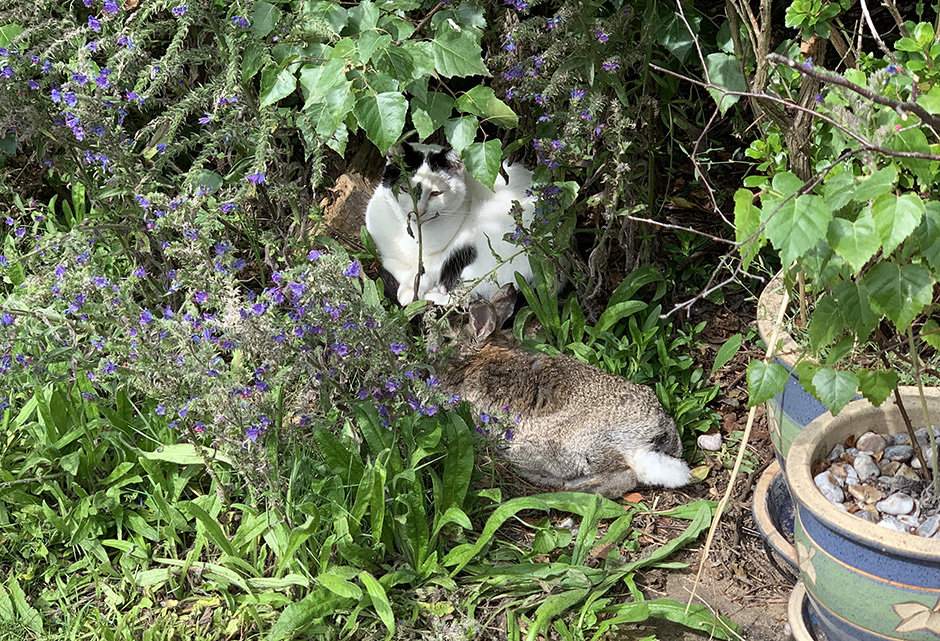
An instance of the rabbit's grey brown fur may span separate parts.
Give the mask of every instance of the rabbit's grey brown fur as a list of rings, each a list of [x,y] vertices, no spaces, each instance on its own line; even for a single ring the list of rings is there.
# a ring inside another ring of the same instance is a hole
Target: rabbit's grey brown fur
[[[507,423],[511,435],[502,454],[517,466],[522,476],[535,483],[556,488],[600,493],[615,498],[639,484],[678,487],[689,483],[689,466],[681,459],[682,445],[673,419],[665,412],[652,390],[565,356],[551,356],[522,349],[510,335],[499,330],[512,311],[515,293],[511,286],[504,286],[491,301],[475,301],[469,308],[469,321],[458,336],[458,352],[443,373],[443,385],[470,402],[475,410],[499,416],[509,409]]]

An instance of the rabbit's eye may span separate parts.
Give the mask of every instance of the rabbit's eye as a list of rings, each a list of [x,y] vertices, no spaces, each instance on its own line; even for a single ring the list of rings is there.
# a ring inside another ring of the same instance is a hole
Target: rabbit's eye
[[[434,197],[441,196],[442,194],[442,192],[438,191],[431,191],[429,195],[429,197],[433,198]]]

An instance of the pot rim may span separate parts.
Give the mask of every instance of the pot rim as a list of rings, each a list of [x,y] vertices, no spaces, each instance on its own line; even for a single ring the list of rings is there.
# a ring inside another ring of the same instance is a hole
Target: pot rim
[[[788,601],[787,612],[792,634],[794,641],[814,641],[815,638],[811,631],[808,623],[804,617],[804,604],[807,598],[807,591],[802,580],[800,580],[794,586]]]
[[[770,494],[770,486],[777,475],[782,472],[778,462],[775,458],[760,476],[753,492],[752,510],[756,525],[772,549],[794,568],[798,567],[798,563],[794,544],[790,543],[774,524],[770,516],[767,504]]]
[[[871,547],[908,557],[926,558],[935,563],[940,556],[940,539],[933,539],[887,529],[854,516],[838,508],[827,500],[816,486],[812,476],[811,467],[814,461],[829,452],[835,443],[828,443],[827,439],[834,429],[848,424],[845,430],[858,435],[873,428],[872,421],[880,416],[880,420],[874,431],[894,433],[906,430],[899,411],[890,398],[878,408],[863,400],[850,402],[835,418],[827,412],[810,423],[794,440],[786,459],[786,475],[798,509],[801,504],[826,521],[829,526],[838,529],[841,535]],[[917,387],[900,387],[906,408],[920,403]],[[925,397],[940,405],[940,388],[925,388]],[[924,425],[916,418],[923,413],[911,411],[911,420],[916,429]]]
[[[785,286],[784,281],[784,269],[774,275],[765,287],[758,298],[756,314],[758,333],[766,345],[773,334],[773,330],[782,300]],[[785,328],[781,327],[773,354],[787,365],[788,369],[792,370],[800,360],[809,358],[808,352],[802,348]]]

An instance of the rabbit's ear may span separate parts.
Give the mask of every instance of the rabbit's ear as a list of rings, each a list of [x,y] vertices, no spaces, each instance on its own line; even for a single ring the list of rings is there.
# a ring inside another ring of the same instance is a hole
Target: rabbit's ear
[[[470,304],[468,311],[473,334],[478,341],[482,341],[487,338],[499,327],[496,310],[490,302],[486,301],[475,301]]]
[[[495,309],[498,327],[501,327],[504,323],[512,314],[514,310],[517,293],[516,289],[512,283],[506,283],[494,294],[490,302]]]

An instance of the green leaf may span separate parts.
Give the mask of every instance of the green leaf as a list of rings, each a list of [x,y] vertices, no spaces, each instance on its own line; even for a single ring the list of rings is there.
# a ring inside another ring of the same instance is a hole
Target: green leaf
[[[868,176],[862,176],[855,178],[855,189],[849,191],[851,198],[857,202],[861,202],[875,199],[889,192],[897,180],[897,170],[892,166],[888,166]]]
[[[316,581],[331,592],[339,596],[353,599],[357,601],[361,600],[362,596],[362,590],[355,584],[342,578],[339,575],[326,572],[316,576]]]
[[[479,123],[476,117],[472,116],[463,116],[465,117],[453,118],[445,122],[444,127],[445,134],[448,142],[455,151],[459,154],[463,152],[474,140],[479,127]]]
[[[62,456],[58,459],[58,463],[61,468],[70,474],[75,475],[78,473],[80,463],[83,457],[83,452],[79,450],[64,456]]]
[[[748,407],[764,402],[783,390],[785,384],[788,377],[788,371],[783,365],[773,362],[768,365],[762,361],[754,360],[749,363],[747,370],[747,378],[749,394]]]
[[[833,211],[837,211],[852,201],[855,194],[855,189],[856,183],[854,178],[851,173],[845,172],[833,175],[825,181],[823,188],[823,194],[826,201],[829,206]]]
[[[504,102],[496,97],[493,89],[481,85],[473,88],[459,97],[456,102],[457,109],[462,112],[469,113],[505,128],[515,128],[518,124],[518,117],[512,109]]]
[[[643,602],[649,609],[650,617],[661,618],[681,624],[698,631],[702,636],[725,640],[737,640],[742,639],[740,627],[728,618],[720,615],[716,617],[707,606],[698,604],[689,604],[669,599],[657,599]]]
[[[6,47],[18,36],[23,32],[23,27],[13,23],[0,26],[0,46]]]
[[[820,196],[804,194],[793,200],[789,200],[766,221],[766,233],[771,242],[781,253],[781,261],[784,266],[788,266],[816,245],[817,242],[825,237],[832,215],[832,211]]]
[[[925,215],[915,233],[921,253],[931,268],[936,272],[940,272],[940,202],[930,200],[925,206]]]
[[[868,273],[863,280],[870,294],[872,307],[892,321],[900,332],[906,330],[917,316],[931,301],[934,281],[929,270],[925,266],[918,264],[899,265],[889,262],[876,264]]]
[[[753,204],[753,194],[749,189],[740,188],[734,194],[735,239],[742,257],[742,268],[747,269],[750,263],[760,250],[766,241],[764,234],[761,230],[761,210]],[[748,244],[744,244],[751,236],[756,236]]]
[[[847,323],[839,306],[835,299],[828,294],[818,300],[810,321],[808,330],[811,349],[815,355],[822,348],[829,345],[846,327]]]
[[[316,620],[332,614],[337,610],[351,606],[354,602],[350,599],[339,596],[323,588],[318,588],[310,592],[300,601],[287,606],[280,615],[268,634],[267,641],[278,641],[285,639],[294,638],[296,633]]]
[[[412,121],[422,141],[426,139],[446,122],[452,113],[456,101],[444,93],[432,92],[427,95],[427,101],[419,101],[413,98],[411,104]]]
[[[859,390],[868,401],[876,406],[880,406],[896,388],[898,381],[898,373],[892,370],[871,370],[861,369],[858,373],[858,384]]]
[[[291,94],[296,87],[297,82],[295,77],[289,70],[281,68],[275,65],[271,65],[262,70],[260,95],[261,101],[261,108],[275,103]]]
[[[701,16],[694,13],[688,13],[688,27],[685,21],[681,20],[677,12],[667,12],[657,21],[658,27],[654,37],[657,41],[674,55],[681,63],[693,49],[695,42],[695,36],[699,33],[701,20]]]
[[[263,38],[273,31],[281,15],[281,11],[271,3],[261,0],[253,3],[250,14],[251,30]]]
[[[742,334],[735,334],[728,338],[728,339],[717,352],[714,363],[710,374],[714,375],[717,371],[731,360],[737,353],[742,343]]]
[[[392,41],[391,35],[385,34],[381,34],[378,30],[372,29],[360,33],[357,46],[359,52],[360,60],[365,64],[369,62],[375,52],[380,49],[387,47]]]
[[[374,3],[369,0],[362,0],[348,10],[348,14],[350,22],[349,25],[354,32],[361,33],[366,31],[375,29],[381,14],[379,9]]]
[[[406,98],[400,92],[387,92],[376,94],[369,92],[363,92],[356,101],[353,111],[360,125],[366,132],[367,137],[376,145],[381,152],[385,153],[396,144],[402,133],[404,127],[407,104]]]
[[[610,305],[605,309],[593,330],[596,336],[609,329],[622,319],[647,309],[649,306],[646,302],[637,300],[627,300]]]
[[[930,146],[924,133],[920,128],[906,128],[898,132],[895,136],[888,138],[886,146],[892,150],[912,152],[931,153]],[[913,173],[916,177],[922,188],[930,189],[935,171],[932,167],[932,162],[926,159],[903,157],[896,157],[895,161]]]
[[[860,271],[881,247],[881,240],[874,220],[870,212],[866,210],[855,222],[840,218],[833,219],[829,228],[830,241],[835,252],[841,256],[850,266],[856,275]]]
[[[256,75],[265,64],[264,49],[259,43],[251,42],[246,46],[242,61],[242,68],[241,75],[243,83],[246,83]]]
[[[376,612],[380,619],[388,630],[390,636],[394,635],[395,631],[395,620],[394,613],[385,591],[381,584],[370,574],[363,570],[358,576],[366,588]]]
[[[546,630],[553,619],[562,613],[570,610],[587,597],[590,592],[590,588],[571,589],[547,596],[536,610],[534,622],[529,626],[525,641],[535,641],[541,637],[540,633]]]
[[[346,62],[342,59],[334,58],[321,65],[311,66],[304,66],[299,73],[299,82],[306,101],[305,108],[313,103],[322,101],[333,88],[345,84],[352,84],[346,79],[345,70]]]
[[[917,228],[925,212],[925,208],[920,198],[908,192],[900,197],[892,193],[888,193],[881,196],[874,201],[872,208],[872,215],[883,245],[883,255],[888,256]]]
[[[489,76],[489,72],[484,64],[481,47],[477,39],[469,28],[452,25],[450,21],[444,21],[440,23],[432,43],[436,71],[445,78],[476,75]]]
[[[706,69],[708,73],[708,79],[711,84],[728,91],[747,92],[747,83],[740,69],[738,60],[735,56],[720,52],[711,54],[706,57]],[[740,95],[729,95],[717,89],[709,88],[709,92],[717,104],[722,115],[732,106],[740,100]]]
[[[863,283],[856,283],[850,280],[844,280],[836,283],[833,289],[833,295],[845,320],[854,331],[859,341],[865,341],[874,329],[880,319],[880,315],[870,307],[868,289]]]
[[[494,187],[496,178],[498,174],[501,162],[502,147],[499,140],[492,140],[484,142],[475,142],[471,144],[461,153],[461,157],[471,175],[492,191]]]
[[[416,73],[416,67],[414,57],[408,49],[395,45],[381,47],[372,57],[373,64],[380,70],[393,75],[397,78],[404,84],[408,84],[411,80],[421,76]]]
[[[181,501],[176,505],[180,510],[187,513],[198,520],[205,528],[207,537],[221,550],[232,557],[238,556],[233,546],[223,532],[217,520],[213,517],[201,507],[192,501]]]
[[[827,406],[833,415],[837,415],[845,405],[855,397],[859,386],[859,379],[854,373],[829,367],[822,367],[814,374],[812,380],[818,399]]]
[[[203,447],[200,453],[193,444],[182,443],[162,446],[152,452],[141,452],[140,456],[146,459],[169,462],[184,465],[205,465],[206,459],[221,461],[231,465],[231,459],[217,450]]]

